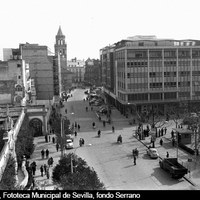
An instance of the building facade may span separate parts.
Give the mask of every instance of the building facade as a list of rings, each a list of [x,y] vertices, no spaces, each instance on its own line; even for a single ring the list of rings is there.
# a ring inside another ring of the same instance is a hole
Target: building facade
[[[160,109],[165,114],[169,105],[180,103],[194,103],[199,101],[200,97],[200,41],[196,40],[182,40],[162,39],[158,39],[155,37],[142,37],[138,36],[117,42],[111,47],[106,47],[100,50],[102,73],[102,83],[104,83],[105,88],[105,92],[112,103],[118,106],[122,113],[126,112],[127,105],[136,105],[138,110],[142,112],[146,110],[154,105]],[[113,52],[113,56],[111,59],[110,52]],[[110,73],[112,69],[114,73]]]
[[[28,101],[32,100],[31,99],[31,95],[30,97],[31,89],[34,87],[31,87],[31,81],[29,69],[29,65],[23,60],[22,60],[18,50],[16,49],[11,49],[11,56],[10,54],[7,61],[0,62],[0,104],[25,105]]]
[[[88,58],[85,62],[85,69],[84,80],[85,84],[87,84],[93,86],[93,85],[97,86],[101,86],[100,73],[100,60],[98,59],[92,59]]]
[[[28,43],[24,44],[20,44],[19,48],[21,53],[22,59],[24,59],[27,64],[28,62],[30,70],[30,75],[34,80],[37,100],[48,100],[53,99],[54,93],[53,71],[53,64],[52,60],[49,56],[48,54],[48,50],[47,46],[41,46],[37,44],[31,44]]]
[[[84,81],[85,67],[85,61],[83,60],[79,60],[76,58],[72,59],[67,62],[67,68],[70,72],[74,73],[73,84],[73,86],[77,86],[82,85]]]

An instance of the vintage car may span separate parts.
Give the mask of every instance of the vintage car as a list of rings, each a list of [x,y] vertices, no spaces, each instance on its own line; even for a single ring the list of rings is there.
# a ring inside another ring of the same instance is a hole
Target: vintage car
[[[71,139],[67,139],[66,142],[65,148],[68,149],[72,149],[73,147],[73,141]]]
[[[147,151],[147,155],[151,156],[149,157],[152,158],[158,158],[159,156],[158,152],[156,148],[148,148]]]

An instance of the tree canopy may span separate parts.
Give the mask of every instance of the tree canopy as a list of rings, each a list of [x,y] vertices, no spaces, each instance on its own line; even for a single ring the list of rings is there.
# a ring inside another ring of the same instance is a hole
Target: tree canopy
[[[99,179],[96,172],[87,165],[86,161],[76,155],[72,153],[71,153],[64,156],[60,159],[58,164],[57,164],[53,170],[52,177],[54,183],[58,185],[60,185],[61,188],[65,190],[101,190],[105,189],[104,185]]]

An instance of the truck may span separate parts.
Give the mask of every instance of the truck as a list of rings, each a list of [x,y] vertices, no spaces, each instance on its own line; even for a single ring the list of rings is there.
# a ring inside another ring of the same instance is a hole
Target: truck
[[[166,158],[162,159],[162,157],[159,161],[160,168],[166,171],[170,174],[172,178],[179,179],[183,177],[184,175],[188,173],[188,169],[186,168],[178,162],[177,158]]]

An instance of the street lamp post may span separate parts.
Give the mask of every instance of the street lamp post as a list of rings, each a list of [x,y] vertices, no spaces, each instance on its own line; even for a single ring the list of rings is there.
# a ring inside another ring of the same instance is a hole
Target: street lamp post
[[[63,119],[61,114],[61,157],[63,157]]]

